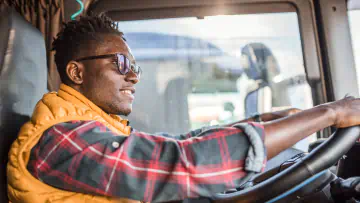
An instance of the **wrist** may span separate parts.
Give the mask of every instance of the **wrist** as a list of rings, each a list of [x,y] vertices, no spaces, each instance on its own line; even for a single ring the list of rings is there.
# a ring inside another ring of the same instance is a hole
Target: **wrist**
[[[277,114],[275,113],[277,112],[269,112],[271,113],[266,113],[262,114],[262,121],[267,122],[267,121],[271,121],[285,117],[286,116],[284,116]]]
[[[339,111],[337,107],[331,103],[326,104],[315,107],[318,108],[325,112],[326,117],[329,118],[330,124],[331,126],[336,124],[337,122],[338,115],[338,111]]]

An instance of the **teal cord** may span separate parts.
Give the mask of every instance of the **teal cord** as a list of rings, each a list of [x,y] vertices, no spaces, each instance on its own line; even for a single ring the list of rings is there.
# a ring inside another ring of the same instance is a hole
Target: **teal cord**
[[[81,0],[76,0],[80,5],[80,10],[73,14],[71,17],[72,20],[76,20],[74,19],[83,12],[84,8],[84,6]]]

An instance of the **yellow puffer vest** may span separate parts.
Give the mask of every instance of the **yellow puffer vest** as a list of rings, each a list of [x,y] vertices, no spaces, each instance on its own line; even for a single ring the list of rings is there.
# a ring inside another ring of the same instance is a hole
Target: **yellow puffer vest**
[[[46,94],[43,97],[37,104],[30,121],[24,125],[21,129],[17,139],[13,144],[9,153],[9,161],[7,167],[8,191],[8,195],[11,202],[15,203],[19,202],[24,203],[84,203],[105,203],[109,202],[136,203],[137,201],[126,199],[118,199],[107,197],[84,194],[66,191],[55,188],[43,183],[31,175],[26,168],[29,158],[31,150],[36,144],[45,130],[58,123],[74,120],[95,120],[101,122],[113,131],[125,135],[129,135],[131,129],[127,124],[127,120],[123,120],[119,117],[115,115],[108,115],[84,96],[75,90],[66,85],[62,84],[58,93],[54,92]]]

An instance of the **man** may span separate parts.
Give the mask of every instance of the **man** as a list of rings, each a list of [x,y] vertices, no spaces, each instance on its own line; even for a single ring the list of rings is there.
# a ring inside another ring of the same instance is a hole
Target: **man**
[[[267,158],[271,158],[307,136],[326,127],[333,125],[339,128],[360,124],[360,100],[348,97],[340,101],[330,103],[261,125],[257,123],[238,123],[233,127],[203,128],[183,135],[171,136],[166,134],[152,135],[134,130],[128,125],[128,121],[121,119],[118,115],[127,115],[131,113],[136,85],[141,77],[141,71],[116,24],[104,16],[91,16],[67,23],[54,42],[55,60],[63,83],[57,93],[53,92],[45,95],[36,106],[30,122],[23,126],[9,153],[8,174],[8,195],[11,202],[115,202],[166,201],[183,199],[188,197],[209,196],[237,186],[244,176],[260,172],[264,167]]]

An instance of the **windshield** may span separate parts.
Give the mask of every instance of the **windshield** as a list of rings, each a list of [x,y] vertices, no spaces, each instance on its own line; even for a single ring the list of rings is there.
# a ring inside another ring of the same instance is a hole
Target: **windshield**
[[[200,18],[195,17],[129,21],[119,22],[119,29],[125,33],[125,37],[138,63],[143,69],[143,75],[141,81],[137,86],[137,91],[133,112],[129,118],[133,127],[141,131],[154,132],[165,131],[173,133],[181,133],[208,125],[219,125],[243,119],[257,113],[269,112],[290,106],[305,109],[313,106],[310,86],[306,81],[297,13],[289,13],[253,14],[239,15],[211,16]]]
[[[360,89],[360,69],[359,71],[360,65],[360,29],[358,26],[357,22],[359,22],[360,18],[360,10],[350,10],[352,11],[348,11],[349,22],[351,34],[352,41],[352,45],[353,49],[355,62],[357,74],[358,83],[359,91]]]

